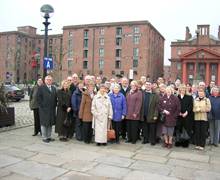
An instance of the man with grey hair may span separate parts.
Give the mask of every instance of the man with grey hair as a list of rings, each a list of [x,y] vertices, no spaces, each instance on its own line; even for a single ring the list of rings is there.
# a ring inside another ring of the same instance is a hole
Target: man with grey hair
[[[55,139],[51,138],[52,126],[55,125],[56,110],[57,102],[57,97],[56,88],[52,86],[52,76],[49,75],[45,77],[45,84],[39,87],[39,89],[37,93],[37,100],[39,107],[39,111],[40,119],[41,129],[43,140],[43,142],[48,143],[51,141],[55,141],[53,140]]]

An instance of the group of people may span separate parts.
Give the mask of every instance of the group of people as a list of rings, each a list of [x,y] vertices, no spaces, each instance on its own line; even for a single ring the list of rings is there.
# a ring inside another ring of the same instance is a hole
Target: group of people
[[[149,143],[154,146],[157,143],[162,142],[163,147],[171,149],[173,145],[177,146],[188,147],[190,143],[194,144],[196,149],[203,150],[206,144],[207,137],[210,137],[210,144],[217,147],[219,142],[220,122],[220,104],[219,89],[213,81],[207,87],[204,82],[200,82],[199,85],[183,84],[178,80],[174,83],[167,85],[162,77],[159,77],[156,82],[151,82],[144,75],[138,80],[129,81],[127,78],[103,80],[100,76],[97,77],[86,75],[83,81],[79,79],[76,73],[61,82],[61,88],[57,89],[52,85],[52,76],[46,76],[44,82],[39,78],[37,83],[33,88],[30,94],[30,107],[34,113],[35,130],[33,135],[42,134],[43,142],[48,143],[55,140],[51,137],[52,127],[55,124],[55,131],[58,135],[60,141],[67,141],[73,137],[88,144],[93,142],[93,134],[96,146],[107,145],[107,131],[112,128],[115,130],[115,139],[110,142],[119,144],[122,138],[127,143],[135,144],[138,140],[142,140],[143,144]]]

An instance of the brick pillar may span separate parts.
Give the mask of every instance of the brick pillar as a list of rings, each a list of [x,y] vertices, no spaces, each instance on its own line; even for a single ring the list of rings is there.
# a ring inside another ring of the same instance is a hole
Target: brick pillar
[[[218,63],[218,67],[217,80],[217,85],[220,86],[220,63]]]
[[[208,61],[206,64],[206,68],[205,81],[206,85],[209,85],[210,81],[210,64]]]
[[[193,79],[195,80],[197,77],[197,71],[196,73],[197,69],[197,64],[198,63],[194,62],[194,75]],[[197,61],[197,60],[196,59],[196,61]]]
[[[186,62],[183,62],[182,76],[182,83],[186,84],[187,82],[187,66]]]

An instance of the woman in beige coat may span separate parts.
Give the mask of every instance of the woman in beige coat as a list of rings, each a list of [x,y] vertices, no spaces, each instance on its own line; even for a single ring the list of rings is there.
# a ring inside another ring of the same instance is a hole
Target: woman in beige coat
[[[207,123],[208,119],[207,118],[207,114],[211,109],[211,104],[209,99],[205,97],[205,92],[203,88],[199,88],[201,89],[198,89],[198,97],[194,100],[193,107],[194,116],[195,122],[194,121],[195,127],[195,131],[194,133],[195,137],[195,141],[196,149],[203,150],[205,146],[206,140],[207,127]]]
[[[113,112],[112,111],[112,107],[110,99],[106,92],[106,88],[104,84],[100,85],[100,89],[97,94],[98,95],[95,95],[92,102],[92,106],[91,110],[93,115],[93,119],[92,126],[95,132],[95,142],[96,142],[98,146],[107,144],[107,134],[108,124],[110,120],[112,117]]]

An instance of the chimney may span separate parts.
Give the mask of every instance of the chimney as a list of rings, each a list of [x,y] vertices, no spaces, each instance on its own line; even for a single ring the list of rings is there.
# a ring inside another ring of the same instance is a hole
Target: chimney
[[[188,26],[186,28],[185,40],[187,41],[192,37]]]

